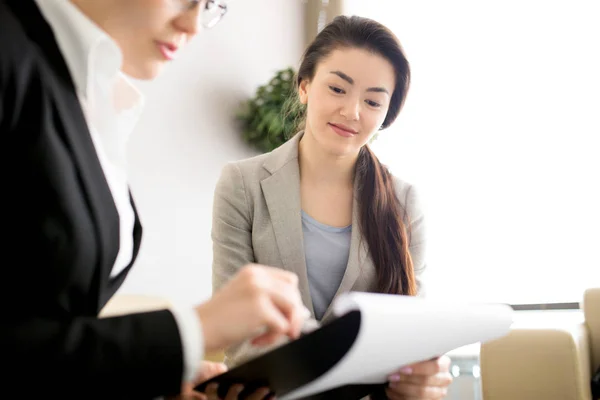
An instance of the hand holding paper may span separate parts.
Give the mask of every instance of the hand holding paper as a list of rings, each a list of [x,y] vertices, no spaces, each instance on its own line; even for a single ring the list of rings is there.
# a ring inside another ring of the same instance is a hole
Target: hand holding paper
[[[433,359],[424,361],[406,366],[397,371],[388,378],[390,382],[386,390],[386,394],[389,400],[403,400],[407,398],[416,398],[425,400],[430,399],[443,399],[447,394],[447,388],[452,382],[453,378],[449,371],[451,361],[448,356],[441,356]]]

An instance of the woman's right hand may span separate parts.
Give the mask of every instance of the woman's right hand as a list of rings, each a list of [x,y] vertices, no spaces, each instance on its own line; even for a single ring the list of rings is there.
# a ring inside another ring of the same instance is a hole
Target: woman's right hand
[[[218,389],[218,384],[209,384],[206,388],[205,395],[208,400],[238,400],[238,396],[244,389],[243,385],[233,385],[229,390],[225,398],[223,399],[219,398],[217,393]],[[259,388],[249,396],[245,397],[245,400],[257,400],[270,399],[275,397],[273,395],[269,396],[270,390],[269,388]]]
[[[254,345],[270,345],[284,334],[295,340],[299,335],[303,322],[310,314],[303,305],[298,287],[298,279],[296,275],[282,269],[252,264],[244,267],[206,302],[200,305],[196,309],[202,323],[204,337],[205,351],[210,352],[220,350],[248,339],[253,338]]]

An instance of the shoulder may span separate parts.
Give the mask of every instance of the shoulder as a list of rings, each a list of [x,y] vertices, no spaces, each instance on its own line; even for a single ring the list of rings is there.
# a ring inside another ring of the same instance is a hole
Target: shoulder
[[[392,180],[396,195],[398,199],[402,205],[409,206],[409,203],[415,200],[416,195],[417,197],[415,185],[411,182],[391,174]]]
[[[292,163],[298,164],[298,137],[294,137],[279,147],[269,152],[252,157],[228,163],[223,169],[223,174],[237,174],[246,182],[250,184],[256,184],[268,177],[287,167]]]
[[[408,196],[413,189],[413,184],[410,182],[392,174],[391,173],[392,180],[396,194],[401,202]]]
[[[7,79],[6,75],[9,73],[26,73],[28,66],[32,65],[35,58],[35,47],[27,35],[24,28],[8,6],[5,1],[0,1],[0,71],[2,74],[2,79]]]
[[[236,168],[244,175],[256,175],[260,171],[264,169],[264,165],[269,159],[272,156],[273,152],[269,152],[252,157],[239,160],[232,162],[228,164],[229,168]]]
[[[392,178],[396,196],[402,208],[407,214],[410,221],[413,221],[422,218],[423,210],[418,188],[413,183],[398,177],[392,174]]]
[[[23,40],[25,37],[24,30],[19,21],[5,0],[0,0],[0,40],[1,38],[0,45],[3,50],[2,56],[5,56],[4,50],[5,51],[15,47],[14,44],[19,44],[18,42]]]
[[[264,167],[264,163],[269,157],[270,152],[249,158],[228,162],[222,168],[216,187],[216,193],[226,197],[230,200],[233,198],[247,199],[259,194],[261,189],[260,182],[270,175]]]
[[[0,104],[3,109],[1,110],[4,117],[11,116],[10,119],[2,118],[11,126],[25,110],[34,110],[39,106],[42,99],[41,93],[45,92],[45,86],[40,69],[41,50],[27,35],[21,23],[12,13],[4,1],[0,1]]]
[[[249,185],[254,184],[261,180],[265,174],[264,163],[268,158],[269,153],[265,153],[254,157],[229,162],[223,166],[220,180],[226,180],[230,182],[239,182],[241,181]]]

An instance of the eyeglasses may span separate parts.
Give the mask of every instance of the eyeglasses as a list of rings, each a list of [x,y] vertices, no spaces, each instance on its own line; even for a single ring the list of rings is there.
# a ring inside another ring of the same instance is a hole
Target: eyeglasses
[[[179,0],[182,4],[183,8],[190,10],[204,3],[203,7],[200,11],[201,24],[206,28],[209,29],[215,26],[227,12],[227,6],[223,0]]]

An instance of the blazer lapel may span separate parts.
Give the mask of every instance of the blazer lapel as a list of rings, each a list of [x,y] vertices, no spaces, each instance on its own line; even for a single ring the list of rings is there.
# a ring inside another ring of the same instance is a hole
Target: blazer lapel
[[[353,208],[351,241],[348,261],[345,272],[339,287],[334,297],[334,301],[341,294],[350,291],[358,278],[365,263],[368,259],[368,247],[362,237],[359,225],[359,210],[357,197],[358,193],[356,181],[354,187],[354,195]],[[324,314],[322,320],[324,321],[328,319],[332,312],[332,302]]]
[[[299,281],[299,287],[304,305],[314,314],[307,273],[304,249],[301,214],[300,175],[298,161],[298,144],[302,134],[298,134],[272,153],[270,158],[266,160],[264,166],[272,175],[261,181],[261,186],[269,212],[283,266],[287,270],[297,274]]]
[[[100,293],[100,297],[97,312],[99,312],[106,304],[123,283],[134,263],[137,258],[140,249],[142,238],[142,234],[143,230],[140,219],[131,191],[129,191],[130,201],[135,217],[133,233],[133,248],[131,261],[126,268],[113,278],[110,277],[110,269],[100,277],[101,283],[100,287],[103,289]]]
[[[67,66],[56,42],[52,31],[33,1],[18,0],[9,2],[16,16],[22,20],[22,25],[32,39],[38,43],[57,79],[53,81],[53,100],[56,113],[53,122],[57,133],[70,151],[76,166],[83,195],[87,200],[96,231],[99,249],[98,260],[97,269],[95,279],[98,283],[96,296],[100,302],[101,283],[105,281],[109,275],[119,249],[119,219],[117,210],[94,147],[82,109],[76,94],[76,90]]]

